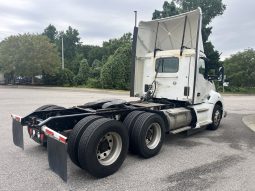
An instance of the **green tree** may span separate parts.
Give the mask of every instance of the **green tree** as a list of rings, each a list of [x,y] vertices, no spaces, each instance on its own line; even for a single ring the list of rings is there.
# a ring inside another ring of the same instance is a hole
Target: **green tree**
[[[86,85],[89,87],[100,88],[102,87],[100,79],[100,77],[102,66],[103,63],[96,59],[93,62],[91,68],[90,66],[90,71],[88,80]]]
[[[114,54],[116,50],[124,44],[129,43],[131,44],[132,42],[131,33],[125,33],[124,35],[119,38],[110,39],[109,41],[104,41],[102,47],[98,46],[88,45],[80,45],[78,48],[78,52],[83,55],[83,58],[85,58],[88,60],[89,66],[92,66],[94,60],[98,60],[103,63],[106,63],[107,59],[109,56]]]
[[[71,68],[72,69],[71,71],[75,74],[77,74],[79,70],[80,66],[80,63],[84,58],[82,54],[76,53],[75,57],[71,60],[69,61],[68,62],[67,68]]]
[[[90,71],[90,77],[94,78],[98,78],[96,79],[100,78],[101,69],[102,65],[102,62],[98,61],[100,60],[95,59],[92,64]]]
[[[174,1],[170,2],[170,3],[167,1],[165,1],[163,5],[163,9],[162,11],[156,10],[154,11],[152,19],[154,20],[155,19],[163,18],[172,16],[177,15],[182,11],[176,6],[176,5]]]
[[[124,35],[119,38],[111,39],[108,41],[103,42],[103,55],[107,57],[110,57],[108,56],[113,55],[118,48],[126,44],[126,43],[131,44],[132,42],[132,34],[130,33],[125,33]]]
[[[255,87],[255,50],[253,49],[248,49],[244,51],[234,54],[229,58],[224,61],[225,71],[226,76],[230,83],[231,88],[232,87]]]
[[[101,60],[102,58],[102,47],[98,46],[90,45],[83,45],[81,44],[78,48],[78,53],[82,55],[83,57],[83,58],[87,59],[90,66],[91,66],[93,61],[96,59]]]
[[[88,62],[91,67],[93,63],[93,62],[95,59],[100,60],[101,60],[104,54],[103,49],[103,48],[98,46],[94,46],[88,53]]]
[[[74,82],[78,85],[86,84],[87,80],[89,76],[89,71],[90,69],[88,63],[86,59],[84,59],[80,62],[80,66],[78,74],[74,77]]]
[[[130,43],[125,43],[127,44],[124,44],[116,50],[114,54],[109,57],[107,61],[103,66],[101,72],[101,82],[104,88],[124,89],[128,89],[130,84],[130,72],[131,52],[131,47]]]
[[[49,40],[46,36],[41,35],[27,34],[23,34],[25,35],[11,36],[7,38],[0,43],[0,63],[2,70],[5,74],[10,74],[14,77],[15,76],[23,76],[30,77],[34,80],[34,76],[45,74],[50,74],[54,72],[60,65],[60,60],[58,54],[57,49]]]
[[[202,36],[204,45],[204,49],[205,53],[212,63],[217,64],[219,64],[220,55],[218,51],[215,50],[213,45],[212,44],[208,39],[212,31],[212,27],[210,26],[209,26],[212,20],[216,17],[220,15],[222,15],[226,8],[226,5],[222,4],[222,0],[172,0],[171,3],[165,1],[163,5],[163,9],[162,11],[156,10],[154,11],[153,16],[152,18],[155,19],[162,18],[175,15],[181,13],[189,11],[194,10],[198,7],[201,7],[203,13],[202,26]]]
[[[45,28],[43,33],[41,34],[47,36],[50,40],[51,43],[55,43],[56,39],[58,33],[55,26],[50,24],[47,28]]]

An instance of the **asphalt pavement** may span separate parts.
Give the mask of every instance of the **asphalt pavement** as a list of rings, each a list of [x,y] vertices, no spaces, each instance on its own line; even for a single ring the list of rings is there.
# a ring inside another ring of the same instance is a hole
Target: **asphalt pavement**
[[[15,113],[21,115],[25,115],[42,105],[47,104],[55,104],[67,107],[81,104],[98,99],[105,98],[120,98],[128,100],[132,100],[135,98],[129,98],[127,92],[100,91],[75,89],[35,88],[8,88],[0,86],[0,190],[93,190],[255,190],[255,133],[242,123],[242,118],[248,114],[255,114],[255,96],[224,96],[226,107],[229,112],[227,118],[223,119],[219,129],[216,131],[209,131],[205,130],[192,136],[186,137],[182,135],[167,135],[160,154],[150,159],[143,159],[135,155],[129,153],[121,168],[114,174],[108,177],[101,179],[95,179],[86,172],[78,168],[68,159],[68,183],[64,182],[48,168],[47,152],[45,148],[32,141],[24,130],[25,147],[24,151],[14,146],[12,142],[11,125],[10,113]]]

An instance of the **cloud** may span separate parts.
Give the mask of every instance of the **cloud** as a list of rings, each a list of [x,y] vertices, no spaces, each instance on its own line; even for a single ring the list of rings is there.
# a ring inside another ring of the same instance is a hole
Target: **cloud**
[[[150,20],[153,12],[156,7],[157,9],[162,8],[163,0],[157,1],[149,0],[137,1],[133,0],[127,1],[109,0],[105,2],[97,0],[89,1],[76,0],[72,1],[67,1],[57,0],[53,1],[47,0],[41,0],[35,1],[31,0],[25,1],[13,0],[15,1],[0,2],[0,18],[2,22],[0,32],[0,40],[12,34],[25,33],[25,32],[36,33],[41,33],[50,23],[56,26],[58,30],[64,30],[69,26],[76,28],[80,32],[81,38],[85,43],[93,43],[100,44],[105,40],[119,36],[126,32],[132,32],[134,21],[134,10],[139,10],[139,20]]]
[[[0,1],[0,40],[10,35],[28,32],[33,33],[42,33],[45,28],[50,24],[56,25],[57,30],[66,30],[68,26],[78,29],[82,40],[85,44],[94,44],[101,45],[103,41],[120,36],[127,32],[132,32],[134,23],[134,10],[138,10],[138,20],[150,20],[155,9],[162,9],[164,0],[131,0],[127,1],[111,0],[104,1],[100,0],[87,1],[81,0],[63,1],[65,0],[56,0],[52,1],[48,0],[28,0],[24,1],[18,0]],[[247,0],[243,1],[237,0],[222,0],[228,6],[224,14],[225,15],[215,18],[211,24],[213,27],[213,32],[210,38],[215,46],[216,49],[223,53],[223,58],[227,57],[231,54],[249,47],[255,47],[255,40],[254,36],[255,32],[254,10],[255,4],[255,0]]]
[[[225,13],[221,16],[217,18],[212,22],[213,29],[211,39],[216,49],[222,52],[222,57],[224,58],[228,57],[232,54],[245,49],[250,48],[255,48],[255,23],[254,18],[255,14],[254,10],[255,4],[255,0],[247,0],[243,1],[237,0],[226,0],[222,2],[224,2],[227,6]]]

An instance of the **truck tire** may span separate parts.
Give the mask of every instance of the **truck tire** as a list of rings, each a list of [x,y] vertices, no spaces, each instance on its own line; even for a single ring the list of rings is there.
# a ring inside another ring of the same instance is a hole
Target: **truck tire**
[[[135,152],[144,158],[149,158],[154,156],[157,155],[161,148],[164,141],[165,135],[165,128],[163,119],[157,114],[151,113],[146,113],[148,112],[141,114],[136,120],[133,128],[130,141],[132,142],[133,146]]]
[[[130,140],[129,143],[129,150],[132,152],[134,152],[134,150],[132,142],[130,139],[131,139],[131,136],[134,124],[139,115],[142,115],[140,114],[144,113],[144,111],[133,111],[129,113],[126,117],[123,122],[123,124],[126,128],[128,130],[129,140]]]
[[[220,124],[222,117],[222,109],[220,105],[215,105],[214,110],[213,108],[212,119],[212,124],[208,125],[207,128],[209,130],[217,130]]]
[[[93,122],[103,117],[100,116],[92,115],[90,116],[88,116],[82,119],[75,125],[68,138],[67,151],[72,162],[78,166],[81,167],[79,162],[78,159],[78,148],[80,139],[83,133],[88,126]]]
[[[101,178],[111,175],[119,169],[125,159],[126,155],[127,155],[129,139],[128,138],[128,133],[125,127],[118,121],[106,118],[102,118],[95,121],[86,128],[79,142],[78,155],[79,162],[82,168],[88,171],[92,175],[96,177]]]
[[[36,109],[35,112],[40,111],[45,111],[57,109],[66,109],[63,107],[51,104],[47,104],[49,105],[44,105]],[[42,144],[44,147],[47,147],[47,136],[44,136]],[[31,136],[30,129],[29,125],[27,128],[29,136]]]

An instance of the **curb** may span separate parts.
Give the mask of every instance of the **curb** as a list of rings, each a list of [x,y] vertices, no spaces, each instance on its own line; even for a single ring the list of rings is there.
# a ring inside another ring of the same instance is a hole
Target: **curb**
[[[242,118],[243,123],[253,131],[255,132],[255,114],[251,115],[245,116]]]

